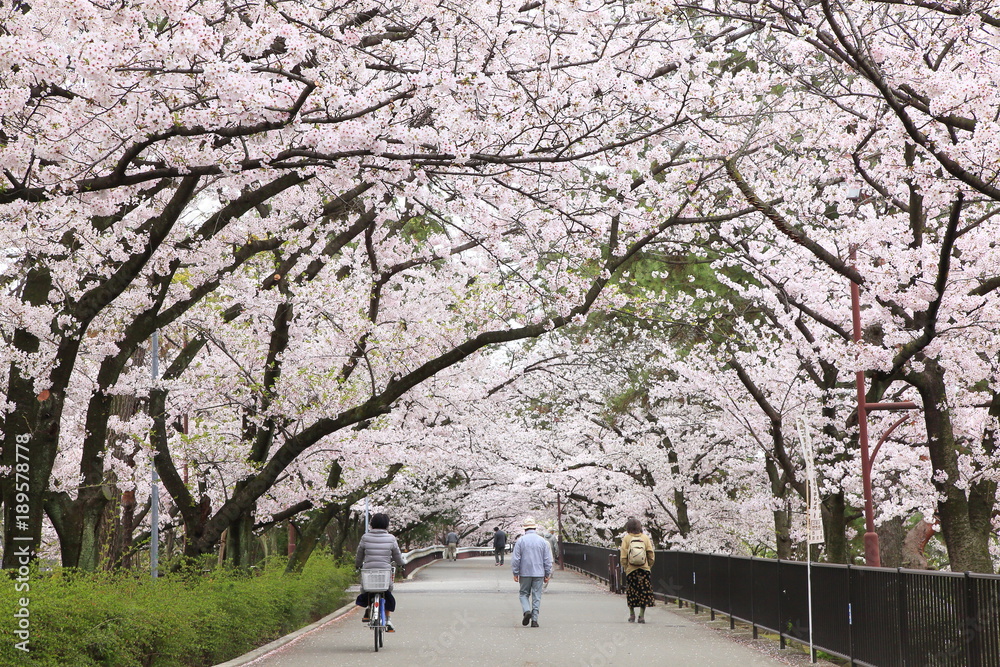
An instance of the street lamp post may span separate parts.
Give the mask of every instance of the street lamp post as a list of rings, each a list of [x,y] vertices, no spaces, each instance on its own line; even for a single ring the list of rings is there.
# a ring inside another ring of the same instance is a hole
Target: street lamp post
[[[868,412],[878,410],[911,410],[919,407],[911,401],[875,403],[866,402],[866,391],[865,372],[859,369],[856,373],[857,405],[861,456],[864,505],[866,531],[864,535],[864,545],[866,566],[881,567],[879,539],[875,529],[872,490],[872,465],[876,455],[890,433],[905,421],[908,417],[899,420],[885,432],[873,452],[869,450],[868,426],[867,419]],[[857,282],[851,281],[851,293],[853,328],[853,342],[860,343],[862,339],[860,308],[860,288]],[[852,268],[856,268],[856,246],[852,245],[850,249],[850,260]]]

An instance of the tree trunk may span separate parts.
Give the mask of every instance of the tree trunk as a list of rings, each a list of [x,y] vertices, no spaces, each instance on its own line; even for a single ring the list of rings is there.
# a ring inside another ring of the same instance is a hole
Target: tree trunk
[[[927,558],[923,552],[928,542],[935,533],[933,525],[921,519],[908,532],[903,543],[901,566],[908,569],[924,570],[929,569]]]
[[[932,480],[939,495],[937,514],[949,556],[951,570],[957,572],[967,571],[993,573],[993,564],[989,549],[992,527],[979,520],[974,526],[972,519],[974,508],[970,504],[960,472],[958,446],[950,417],[950,409],[944,378],[944,371],[935,360],[925,360],[923,372],[911,374],[910,381],[919,391],[923,400],[923,411],[928,439],[928,448],[934,473]]]
[[[122,498],[121,543],[122,561],[122,567],[127,569],[131,567],[131,551],[133,540],[133,533],[135,526],[134,514],[136,503],[134,491],[130,490],[123,493]]]
[[[219,541],[219,547],[217,557],[217,563],[220,567],[226,558],[227,550],[228,534],[229,530],[227,529],[223,531]]]
[[[673,493],[675,510],[674,514],[677,531],[681,538],[687,538],[691,531],[691,524],[688,505],[685,493],[683,488],[675,488]],[[670,464],[671,473],[675,480],[681,479],[681,474],[678,457],[671,443],[668,453],[668,461]]]
[[[786,510],[774,510],[773,515],[775,528],[776,546],[776,558],[784,560],[788,560],[792,559],[793,551],[793,543],[791,537],[791,513]]]
[[[165,544],[163,560],[170,562],[174,554],[175,542],[175,532],[173,528],[167,528],[165,531]]]
[[[3,509],[4,517],[3,569],[18,568],[22,561],[26,565],[37,553],[41,538],[42,520],[42,495],[47,487],[47,475],[43,474],[41,455],[47,445],[37,427],[41,405],[35,394],[32,379],[23,377],[18,367],[11,363],[8,370],[6,399],[15,406],[5,420],[2,464],[10,470],[11,482],[4,487]],[[33,269],[28,273],[22,298],[26,302],[36,306],[42,303],[51,286],[51,277],[46,271]],[[19,352],[29,355],[39,350],[39,338],[19,328],[14,334],[13,345]],[[15,536],[26,540],[14,541]]]
[[[349,511],[345,511],[337,517],[338,530],[337,537],[333,550],[335,559],[348,558],[353,562],[355,549],[360,540],[364,527],[362,522]]]
[[[846,538],[846,532],[847,520],[846,516],[847,508],[843,491],[839,491],[824,498],[822,502],[822,515],[824,526],[824,535],[827,558],[830,563],[846,564],[848,560],[848,542]]]
[[[69,356],[50,375],[50,382],[61,385],[51,387],[38,396],[35,390],[35,378],[22,376],[20,369],[14,363],[9,366],[6,400],[14,407],[4,421],[3,455],[0,463],[11,470],[9,483],[5,485],[3,501],[3,569],[12,569],[25,565],[36,557],[41,543],[44,501],[47,497],[49,482],[57,451],[61,417],[65,399],[64,386],[76,355],[73,345],[66,346],[62,340],[59,348]],[[36,306],[46,302],[52,283],[47,268],[28,270],[22,297],[24,302]],[[13,334],[13,347],[22,354],[29,355],[36,353],[40,346],[39,338],[19,327]]]
[[[92,393],[88,403],[84,428],[85,434],[80,462],[80,475],[82,482],[74,501],[66,494],[60,494],[57,501],[62,505],[53,515],[54,503],[48,503],[49,516],[53,523],[61,522],[58,531],[63,566],[94,572],[98,567],[106,542],[110,543],[110,552],[114,552],[115,537],[109,524],[111,501],[115,498],[114,477],[105,471],[105,455],[126,438],[121,434],[113,433],[107,425],[112,414],[127,420],[139,410],[138,398],[122,396],[110,396],[104,391],[115,384],[131,359],[135,359],[134,346],[126,341],[120,345],[129,348],[116,356],[104,358],[97,375],[98,389]],[[120,445],[116,453],[121,454]]]
[[[989,474],[995,471],[976,469],[979,474],[969,487],[969,512],[971,527],[978,534],[986,536],[987,541],[995,537],[993,521],[997,513],[997,493],[1000,486],[994,474]],[[990,418],[987,423],[981,442],[986,460],[994,463],[1000,450],[1000,436],[995,427],[1000,417],[1000,392],[994,392],[988,413]]]
[[[251,508],[230,525],[227,533],[226,558],[234,568],[248,568],[251,564],[251,546],[255,539],[253,533],[253,509]]]
[[[303,526],[297,539],[295,549],[289,559],[286,569],[286,573],[300,572],[311,555],[324,531],[335,516],[344,510],[339,503],[329,503],[318,509],[311,511],[308,519]]]
[[[879,546],[881,565],[883,567],[897,568],[902,566],[903,558],[903,546],[907,531],[902,518],[894,518],[883,522],[877,526],[876,531],[879,537]]]
[[[793,547],[791,536],[791,514],[787,507],[783,509],[777,509],[772,512],[774,524],[776,557],[780,559],[791,559]],[[769,456],[765,462],[765,469],[771,483],[771,490],[773,498],[785,504],[788,488],[784,478],[779,471],[773,459]]]
[[[56,532],[60,547],[61,564],[65,567],[74,567],[79,559],[80,541],[80,534],[67,528],[71,523],[68,516],[72,510],[72,500],[64,491],[49,496],[45,504],[45,510]]]
[[[112,570],[128,566],[123,563],[123,557],[132,546],[132,533],[135,527],[133,517],[136,504],[134,490],[121,490],[115,470],[109,470],[105,476],[108,493],[112,496],[106,507],[102,521],[103,527],[100,537],[101,545],[101,556],[104,560],[103,569]],[[140,449],[131,438],[124,434],[108,429],[107,434],[105,451],[126,463],[134,470],[136,466],[135,459]],[[111,415],[116,415],[124,421],[135,415],[141,407],[138,397],[132,396],[115,395],[111,402]],[[143,364],[143,354],[133,354],[132,359],[138,364]]]
[[[81,461],[82,485],[78,493],[76,513],[69,511],[65,504],[68,496],[61,499],[59,508],[49,502],[49,484],[57,452],[66,391],[79,353],[82,338],[94,317],[118,296],[141,271],[155,250],[167,235],[195,192],[201,176],[188,176],[181,182],[168,205],[159,215],[149,219],[149,242],[119,265],[108,280],[87,292],[62,314],[74,316],[72,334],[61,334],[59,320],[53,320],[52,337],[57,341],[51,369],[46,378],[22,377],[19,367],[11,364],[6,400],[15,408],[5,422],[3,465],[20,463],[18,443],[24,448],[24,491],[17,491],[18,469],[14,467],[15,483],[5,488],[3,568],[18,567],[23,560],[34,558],[40,546],[43,508],[55,508],[62,526],[58,528],[60,539],[69,540],[71,562],[95,567],[99,553],[97,533],[84,537],[81,531],[85,524],[92,530],[98,529],[107,498],[101,488],[102,457],[94,455],[103,449],[103,439],[86,437]],[[42,258],[26,269],[21,301],[32,306],[46,305],[53,283],[48,266]],[[21,354],[29,356],[39,351],[39,338],[23,328],[16,328],[12,338],[13,347]],[[35,396],[35,381],[43,382],[43,392]],[[26,502],[19,502],[18,493],[27,495]],[[100,391],[111,385],[99,383]]]
[[[82,508],[80,551],[78,568],[84,571],[91,572],[96,571],[100,560],[102,543],[100,539],[106,508],[111,496],[110,490],[103,483],[97,490],[99,495],[95,494]]]
[[[82,484],[64,517],[64,529],[60,534],[61,538],[69,540],[76,549],[71,550],[62,544],[64,566],[77,568],[89,572],[96,571],[100,559],[102,520],[113,494],[106,484],[104,465],[108,432],[108,422],[111,412],[111,398],[99,388],[91,397],[88,406],[80,468]],[[97,381],[101,388],[108,387],[120,374],[121,366],[108,360],[102,366]]]

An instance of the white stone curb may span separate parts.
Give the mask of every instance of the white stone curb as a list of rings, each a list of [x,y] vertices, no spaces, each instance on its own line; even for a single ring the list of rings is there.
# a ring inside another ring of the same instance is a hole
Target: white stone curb
[[[229,661],[213,666],[215,667],[238,667],[249,664],[313,631],[318,629],[333,621],[340,619],[351,611],[356,605],[352,602],[313,623],[289,634],[275,640],[270,643]]]

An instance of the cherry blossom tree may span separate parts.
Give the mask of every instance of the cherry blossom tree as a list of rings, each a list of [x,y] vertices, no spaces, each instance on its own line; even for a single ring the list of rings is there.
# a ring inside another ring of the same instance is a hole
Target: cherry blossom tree
[[[5,272],[3,336],[7,340],[3,463],[13,470],[17,440],[30,437],[28,511],[20,525],[15,478],[4,478],[5,564],[9,566],[15,529],[40,545],[43,507],[58,534],[63,563],[90,569],[97,564],[100,525],[119,481],[138,486],[136,470],[149,450],[107,446],[120,433],[150,432],[157,468],[185,528],[188,555],[209,551],[227,529],[232,552],[245,553],[258,502],[309,448],[343,429],[366,428],[422,383],[487,346],[546,333],[584,315],[639,249],[681,219],[693,188],[702,176],[681,154],[684,126],[709,110],[686,95],[687,24],[654,3],[580,3],[344,5],[319,0],[293,3],[125,2],[109,8],[93,2],[6,3],[3,8],[0,159],[6,181],[0,196]],[[212,447],[225,492],[210,513],[183,477],[175,447]],[[159,329],[168,340],[161,380],[148,383],[146,341]],[[115,402],[145,396],[149,418]],[[199,364],[225,376],[196,383],[191,373]],[[184,415],[195,416],[196,433],[178,433]],[[668,215],[648,216],[652,203]],[[194,412],[218,404],[215,414]]]
[[[847,556],[842,540],[850,507],[859,505],[856,417],[851,414],[851,374],[857,369],[868,371],[867,401],[914,399],[920,406],[924,433],[905,431],[910,447],[887,442],[876,467],[876,489],[883,521],[912,511],[937,515],[953,569],[993,570],[989,544],[996,531],[996,320],[995,175],[996,49],[997,20],[987,3],[965,5],[883,2],[812,3],[686,3],[694,36],[707,45],[684,62],[697,76],[690,93],[725,111],[700,121],[688,136],[706,171],[724,168],[732,188],[714,192],[729,204],[728,215],[716,211],[705,237],[717,272],[736,265],[745,273],[733,284],[761,310],[755,326],[774,326],[776,339],[739,332],[742,344],[728,350],[725,365],[704,365],[748,392],[738,404],[740,415],[759,413],[749,431],[771,442],[773,493],[780,498],[797,485],[796,464],[787,447],[791,415],[777,404],[775,391],[808,396],[823,434],[827,520],[831,551]],[[855,345],[851,336],[849,280],[862,286],[864,339]],[[676,316],[704,321],[704,314],[687,309]],[[887,429],[890,422],[874,419],[873,434]],[[741,214],[748,204],[760,214],[754,219]]]
[[[3,249],[3,447],[4,566],[10,566],[15,532],[39,547],[46,515],[66,565],[96,568],[108,522],[138,527],[150,494],[147,465],[153,456],[188,557],[211,552],[223,536],[233,562],[246,563],[255,532],[279,518],[299,517],[300,564],[330,521],[347,522],[365,495],[399,509],[407,525],[460,508],[470,530],[496,518],[504,489],[518,490],[503,517],[547,506],[554,491],[564,494],[607,536],[632,512],[663,526],[665,542],[709,548],[742,531],[756,542],[769,512],[779,554],[792,547],[801,481],[789,430],[801,415],[819,426],[829,550],[846,556],[847,515],[859,501],[851,374],[867,372],[867,401],[903,398],[921,405],[922,426],[887,444],[876,469],[885,520],[934,509],[954,569],[993,570],[989,544],[996,530],[1000,356],[997,349],[996,18],[989,3],[816,2],[592,2],[337,4],[323,0],[232,5],[205,0],[99,3],[57,0],[0,6],[0,245]],[[624,367],[568,361],[572,337],[533,348],[522,343],[583,322],[593,310],[652,313],[663,298],[644,263],[660,253],[703,261],[736,296],[673,292],[656,316],[688,324],[652,343],[638,335]],[[852,342],[848,290],[851,281],[862,287],[864,339]],[[161,378],[150,381],[148,339],[161,331]],[[759,510],[740,524],[739,503]]]
[[[725,136],[728,156],[723,162],[740,202],[752,204],[786,243],[755,247],[756,261],[778,270],[773,284],[802,317],[826,328],[834,337],[816,342],[841,370],[868,370],[867,402],[875,402],[906,384],[919,395],[941,527],[953,569],[992,571],[989,546],[996,515],[996,339],[992,325],[996,300],[996,204],[994,144],[997,21],[988,2],[966,5],[885,2],[713,4],[692,2],[684,5],[698,14],[730,21],[745,57],[745,81],[760,93],[755,99],[744,95],[743,119],[723,119],[705,126],[714,145]],[[851,345],[847,280],[861,285],[865,334],[862,344]],[[842,276],[836,289],[812,278]]]

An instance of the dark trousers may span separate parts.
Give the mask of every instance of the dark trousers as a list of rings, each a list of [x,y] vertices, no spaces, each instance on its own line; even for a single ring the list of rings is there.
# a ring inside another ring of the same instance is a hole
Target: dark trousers
[[[494,550],[495,559],[496,563],[500,564],[500,565],[504,564],[504,558],[505,548],[500,548]]]
[[[383,593],[383,597],[385,602],[385,610],[390,613],[395,611],[396,601],[390,590]],[[370,594],[367,592],[363,592],[356,598],[356,606],[368,607],[370,603]]]

